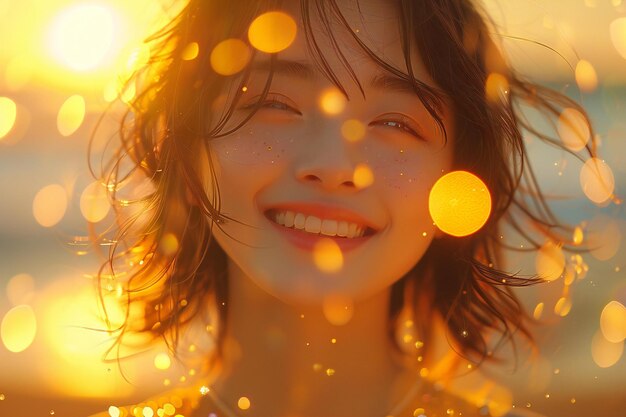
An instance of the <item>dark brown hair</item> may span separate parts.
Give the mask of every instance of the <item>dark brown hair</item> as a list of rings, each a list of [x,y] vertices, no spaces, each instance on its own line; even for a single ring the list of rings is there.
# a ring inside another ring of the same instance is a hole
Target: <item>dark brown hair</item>
[[[361,42],[344,20],[337,0],[301,0],[302,19],[309,51],[323,74],[341,90],[345,91],[317,43],[311,27],[312,19],[321,19],[330,32],[332,22],[341,22],[371,59],[384,70],[414,83],[416,94],[439,125],[444,128],[438,108],[442,95],[450,102],[454,121],[454,168],[471,171],[484,180],[492,194],[493,208],[488,222],[479,232],[464,238],[445,237],[434,241],[418,264],[392,286],[389,316],[389,333],[393,340],[400,313],[410,302],[421,340],[429,342],[433,316],[442,316],[449,330],[449,338],[460,353],[478,363],[491,355],[492,346],[487,341],[488,334],[499,333],[502,341],[510,340],[517,331],[532,339],[527,325],[529,319],[511,289],[541,281],[534,277],[523,277],[501,270],[503,243],[500,230],[505,223],[527,240],[529,249],[537,250],[546,238],[568,247],[568,229],[556,220],[544,200],[529,163],[523,137],[524,132],[564,149],[560,141],[535,129],[524,120],[522,105],[540,111],[548,120],[554,120],[566,106],[587,115],[577,103],[557,92],[522,79],[507,63],[492,38],[490,22],[471,0],[389,0],[396,9],[406,68],[394,68]],[[229,132],[224,130],[248,76],[247,68],[229,79],[213,72],[208,58],[215,45],[228,38],[244,38],[249,23],[263,11],[280,7],[280,1],[191,0],[181,13],[148,41],[153,52],[149,63],[129,80],[140,88],[119,128],[121,144],[100,175],[109,186],[120,219],[109,259],[100,272],[101,287],[121,282],[128,305],[143,305],[143,321],[136,322],[128,318],[119,330],[119,342],[131,330],[165,337],[175,349],[181,327],[199,315],[209,314],[216,333],[216,359],[220,358],[228,308],[228,284],[226,255],[212,236],[212,229],[227,219],[220,211],[219,184],[213,180],[215,198],[209,202],[200,173],[200,163],[208,164],[213,175],[212,161],[198,161],[199,150],[211,144],[211,138],[226,135],[241,127],[254,113]],[[121,196],[123,185],[138,172],[150,179],[153,189],[145,197],[129,202]],[[411,51],[416,49],[440,92],[420,82],[412,73]],[[484,93],[489,74],[498,74],[506,81],[497,98]],[[235,85],[234,94],[219,111],[212,107],[226,85]],[[182,50],[193,41],[199,45],[199,54],[194,60],[183,60]],[[135,217],[125,214],[129,205],[141,207]],[[174,236],[179,245],[163,245],[164,239]],[[343,61],[354,82],[359,83],[348,63]],[[271,71],[264,90],[266,94],[271,83]]]

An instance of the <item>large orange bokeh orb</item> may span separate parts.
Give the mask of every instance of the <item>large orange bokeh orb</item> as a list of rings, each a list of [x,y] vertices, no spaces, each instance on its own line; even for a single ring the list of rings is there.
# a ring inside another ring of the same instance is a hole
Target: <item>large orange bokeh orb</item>
[[[435,224],[439,229],[447,234],[458,237],[468,236],[478,231],[487,221],[491,212],[491,195],[485,183],[475,175],[466,171],[453,171],[441,177],[432,188],[429,198],[429,212]]]

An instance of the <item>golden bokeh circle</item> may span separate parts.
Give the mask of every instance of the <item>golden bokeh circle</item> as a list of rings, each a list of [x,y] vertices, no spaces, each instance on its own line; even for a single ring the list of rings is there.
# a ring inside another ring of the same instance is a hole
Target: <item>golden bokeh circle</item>
[[[478,231],[487,221],[491,212],[491,195],[485,183],[475,175],[466,171],[453,171],[441,177],[432,188],[429,197],[429,212],[436,226],[442,231],[452,236],[461,237],[470,235]]]
[[[280,11],[270,11],[262,14],[253,20],[248,29],[248,37],[251,45],[260,51],[268,53],[276,53],[282,51],[290,46],[295,39],[297,31],[297,27],[296,23],[292,17],[285,13]]]

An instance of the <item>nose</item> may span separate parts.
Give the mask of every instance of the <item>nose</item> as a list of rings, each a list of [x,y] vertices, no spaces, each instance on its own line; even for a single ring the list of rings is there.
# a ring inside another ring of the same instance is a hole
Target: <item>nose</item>
[[[347,142],[341,136],[340,129],[336,128],[335,132],[321,132],[303,146],[296,168],[296,177],[300,182],[316,185],[326,190],[357,190],[354,180],[357,156],[353,144]]]

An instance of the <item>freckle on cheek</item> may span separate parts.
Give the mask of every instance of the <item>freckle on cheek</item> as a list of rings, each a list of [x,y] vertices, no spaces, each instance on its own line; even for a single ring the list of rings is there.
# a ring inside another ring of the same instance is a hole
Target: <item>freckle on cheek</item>
[[[214,140],[213,147],[216,153],[225,160],[245,166],[273,165],[284,159],[293,147],[293,140],[285,137],[281,138],[267,134],[258,134],[252,130],[247,131],[230,136]]]

